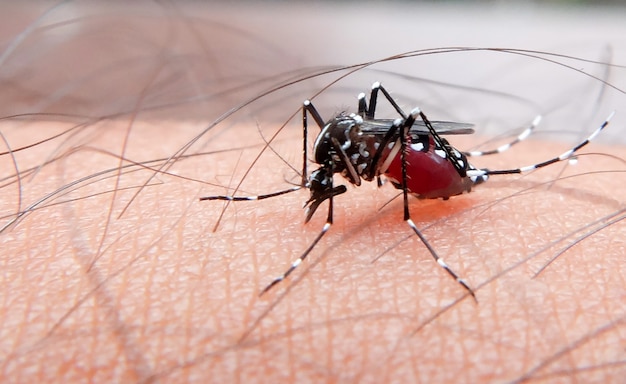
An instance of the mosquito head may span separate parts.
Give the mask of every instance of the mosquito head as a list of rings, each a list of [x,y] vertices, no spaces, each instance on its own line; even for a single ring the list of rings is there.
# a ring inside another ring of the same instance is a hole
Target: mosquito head
[[[308,187],[310,191],[310,197],[304,207],[308,207],[305,222],[308,222],[313,215],[320,204],[327,199],[343,193],[347,190],[344,184],[333,188],[332,172],[325,167],[322,167],[312,172],[309,178]]]
[[[310,174],[309,178],[308,187],[311,193],[311,197],[317,196],[326,192],[332,188],[332,175],[325,167],[321,167]]]

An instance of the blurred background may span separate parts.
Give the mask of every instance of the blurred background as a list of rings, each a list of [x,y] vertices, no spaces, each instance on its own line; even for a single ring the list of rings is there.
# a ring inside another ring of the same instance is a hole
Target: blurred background
[[[624,9],[616,2],[551,1],[395,2],[149,2],[115,3],[93,2],[7,2],[2,2],[0,16],[0,116],[38,112],[115,117],[140,109],[139,118],[159,117],[211,121],[231,108],[278,86],[332,69],[380,60],[409,51],[449,47],[517,48],[554,53],[614,64],[626,64]],[[621,96],[621,92],[601,91],[601,83],[567,68],[522,55],[477,51],[430,54],[373,65],[337,83],[317,103],[331,110],[353,108],[358,92],[366,92],[373,81],[383,81],[407,106],[418,104],[435,113],[477,122],[490,118],[496,126],[504,120],[528,121],[535,115],[560,110],[574,92],[588,115],[614,109],[609,98]],[[261,98],[249,111],[261,118],[281,119],[298,108],[299,104],[345,73],[341,71],[303,81]],[[559,60],[625,89],[624,69],[557,58]],[[593,112],[590,106],[601,92],[607,109]],[[610,140],[623,140],[624,135],[607,133]],[[485,132],[497,129],[483,123]],[[282,108],[266,108],[279,102]]]

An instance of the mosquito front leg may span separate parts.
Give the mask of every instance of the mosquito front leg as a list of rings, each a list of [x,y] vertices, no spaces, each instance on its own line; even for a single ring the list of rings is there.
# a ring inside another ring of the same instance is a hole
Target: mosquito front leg
[[[200,197],[199,200],[202,201],[221,200],[228,201],[254,201],[261,200],[278,196],[299,190],[306,187],[308,181],[307,164],[307,152],[308,116],[309,112],[321,129],[323,127],[324,123],[319,113],[309,100],[306,100],[303,104],[302,114],[303,130],[303,165],[301,185],[280,191],[271,193],[252,196],[242,196],[220,195]]]
[[[316,207],[307,216],[307,223],[318,204],[327,199],[329,200],[328,213],[326,222],[319,233],[314,240],[298,259],[296,259],[284,273],[276,278],[260,292],[259,297],[264,294],[277,284],[285,279],[304,261],[330,228],[333,222],[333,212],[334,196],[346,192],[345,186],[341,186],[336,188],[333,187],[333,164],[331,160],[327,174],[331,176],[327,179],[328,185],[327,190],[322,194],[314,196],[309,202],[312,206]]]
[[[303,162],[302,181],[301,185],[306,187],[308,174],[307,169],[307,165],[308,157],[307,159],[308,143],[308,114],[310,114],[318,125],[321,130],[325,124],[323,119],[317,110],[313,105],[310,100],[306,100],[303,102],[302,113],[303,137]]]

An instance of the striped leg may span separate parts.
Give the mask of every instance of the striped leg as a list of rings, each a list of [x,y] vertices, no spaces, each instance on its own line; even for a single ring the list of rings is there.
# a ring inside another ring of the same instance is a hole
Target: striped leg
[[[296,259],[284,273],[276,278],[260,292],[259,296],[261,296],[286,278],[303,262],[318,243],[331,227],[333,222],[333,197],[346,191],[345,186],[341,186],[333,188],[333,180],[332,176],[328,179],[329,185],[329,193],[318,197],[314,200],[309,200],[308,204],[315,204],[315,208],[309,211],[306,221],[307,223],[315,210],[315,209],[321,202],[327,199],[329,200],[329,207],[326,222],[317,236],[314,240],[298,259]],[[328,165],[331,176],[333,173],[333,165],[332,162]]]
[[[570,159],[575,153],[585,146],[597,136],[609,123],[614,114],[612,112],[607,119],[590,135],[584,140],[575,146],[558,156],[542,162],[531,165],[513,169],[501,170],[478,169],[474,170],[470,170],[466,173],[471,177],[476,177],[488,175],[520,174],[548,166],[554,163]]]
[[[283,190],[271,193],[253,196],[242,196],[222,195],[202,197],[198,200],[203,201],[220,200],[229,201],[254,201],[261,200],[278,196],[300,190],[306,186],[308,174],[307,173],[307,152],[308,118],[308,114],[310,114],[321,129],[324,125],[324,121],[317,110],[309,100],[305,100],[303,104],[302,112],[303,134],[303,163],[302,180],[301,185]]]
[[[302,263],[317,244],[325,234],[330,228],[332,224],[332,197],[330,201],[329,215],[327,221],[318,235],[315,239],[311,244],[300,257],[293,262],[290,266],[283,274],[276,278],[269,284],[260,292],[259,296],[261,296],[267,292],[277,284],[284,280],[286,278]]]
[[[369,110],[365,99],[365,94],[361,93],[358,97],[359,101],[359,110],[358,112],[361,117],[371,120],[375,119],[375,114],[377,103],[378,92],[381,91],[385,97],[403,119],[408,119],[405,113],[395,101],[388,92],[379,82],[375,82],[372,86],[371,95],[370,93]]]
[[[410,216],[408,200],[407,175],[407,171],[406,152],[408,133],[416,118],[419,116],[427,122],[422,112],[417,108],[412,111],[410,116],[405,121],[403,125],[403,133],[401,143],[402,180],[404,204],[404,219],[426,247],[436,262],[466,290],[474,299],[477,303],[477,300],[474,292],[465,280],[458,276],[436,252],[412,220]]]
[[[528,138],[541,121],[542,117],[539,114],[533,121],[530,126],[523,131],[512,141],[496,148],[491,150],[479,151],[472,151],[462,152],[465,156],[472,157],[484,156],[488,155],[497,154],[504,152],[509,149],[514,145]]]
[[[234,201],[254,201],[261,200],[278,196],[299,190],[303,188],[302,186],[297,186],[288,189],[272,193],[253,196],[233,196],[227,195],[207,196],[198,198],[201,201],[217,200]]]

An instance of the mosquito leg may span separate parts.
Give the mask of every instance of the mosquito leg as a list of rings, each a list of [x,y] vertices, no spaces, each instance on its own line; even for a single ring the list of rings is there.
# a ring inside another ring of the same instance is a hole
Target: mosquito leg
[[[236,196],[226,195],[208,196],[199,198],[200,201],[220,200],[231,201],[254,201],[261,200],[278,196],[299,190],[306,187],[308,174],[307,171],[307,152],[308,116],[309,112],[320,128],[324,127],[324,122],[320,114],[309,100],[303,102],[303,113],[302,117],[303,125],[303,168],[301,185],[280,191],[256,196]]]
[[[233,196],[227,195],[207,196],[198,198],[201,201],[219,200],[232,201],[254,201],[261,200],[278,196],[297,191],[303,188],[302,186],[297,186],[288,189],[267,194],[258,195],[254,196]]]
[[[500,146],[492,150],[478,151],[473,151],[463,152],[463,154],[469,157],[474,157],[483,156],[502,153],[509,149],[514,145],[524,140],[530,136],[534,130],[539,124],[543,116],[539,115],[533,120],[530,126],[520,133],[514,140],[510,142]]]
[[[404,219],[426,247],[438,264],[451,276],[477,301],[474,291],[470,287],[465,281],[465,280],[458,276],[436,252],[412,220],[410,214],[408,200],[407,175],[407,168],[406,153],[408,134],[411,127],[418,116],[424,116],[418,108],[417,108],[412,111],[410,116],[405,121],[402,128],[403,132],[401,140],[401,154],[402,184],[404,204]]]
[[[336,138],[332,137],[330,142],[333,144],[334,150],[337,155],[341,161],[344,165],[346,170],[346,177],[353,185],[357,186],[361,186],[361,179],[357,171],[354,166],[351,162],[347,154],[339,142]]]
[[[306,100],[303,102],[302,113],[303,137],[303,163],[302,180],[301,185],[306,187],[308,174],[307,169],[308,131],[308,114],[310,114],[318,125],[321,130],[325,124],[323,119],[319,113],[310,100]]]
[[[321,130],[325,126],[325,122],[319,113],[310,100],[305,100],[303,104],[303,115],[305,111],[306,112],[310,113],[313,118]],[[303,121],[306,120],[306,116],[303,116]]]
[[[367,110],[367,103],[365,99],[365,93],[360,93],[358,96],[358,113],[362,118],[366,118]]]
[[[370,95],[370,99],[369,108],[366,114],[366,118],[371,119],[375,119],[375,113],[377,102],[378,92],[381,91],[385,97],[403,119],[408,119],[405,113],[391,96],[388,92],[379,82],[375,82],[372,86],[372,90]],[[358,103],[361,105],[361,102]]]
[[[308,123],[308,114],[310,114],[321,129],[324,125],[324,122],[320,114],[309,100],[306,100],[303,104],[303,113],[302,117],[303,125],[303,164],[302,181],[301,185],[280,191],[256,196],[239,196],[223,195],[200,197],[200,201],[220,200],[231,201],[254,201],[261,200],[278,196],[299,190],[306,187],[308,173],[307,172],[307,145]]]
[[[535,164],[514,169],[500,170],[492,170],[484,169],[470,170],[466,173],[471,177],[489,175],[518,174],[531,171],[537,169],[542,168],[560,161],[568,160],[570,158],[579,150],[585,146],[597,136],[609,123],[614,114],[612,112],[607,119],[590,135],[584,140],[575,146],[558,156],[548,160]]]
[[[302,263],[331,227],[333,222],[333,197],[336,193],[331,192],[329,198],[328,196],[329,204],[328,213],[326,222],[317,236],[307,249],[302,254],[299,258],[295,260],[285,272],[280,276],[276,278],[260,292],[259,297],[264,294],[277,284],[285,279]],[[330,190],[334,191],[333,185],[331,176],[330,181]],[[333,167],[331,162],[330,166],[331,170],[330,174],[332,175],[332,171]],[[340,190],[345,192],[345,188]]]
[[[444,151],[447,159],[454,167],[461,177],[465,177],[467,174],[467,166],[468,168],[467,160],[463,154],[454,148],[436,132],[431,123],[424,113],[418,108],[411,111],[417,113],[424,123],[436,144],[436,147]]]
[[[267,292],[277,284],[279,283],[289,276],[306,258],[312,250],[330,228],[332,224],[332,217],[329,218],[316,238],[300,257],[294,261],[288,269],[280,276],[276,278],[260,292],[259,296],[261,296]],[[332,197],[330,201],[330,206],[332,207]],[[328,211],[332,212],[332,208]]]
[[[448,159],[453,165],[459,174],[463,177],[465,176],[465,164],[460,164],[461,154],[455,150],[445,141],[439,135],[423,112],[416,108],[421,119],[424,123],[436,144],[445,152]],[[377,100],[378,91],[381,91],[387,100],[402,117],[406,121],[410,119],[399,106],[386,89],[378,82],[373,84],[370,99],[369,109],[367,113],[367,118],[374,119]]]

